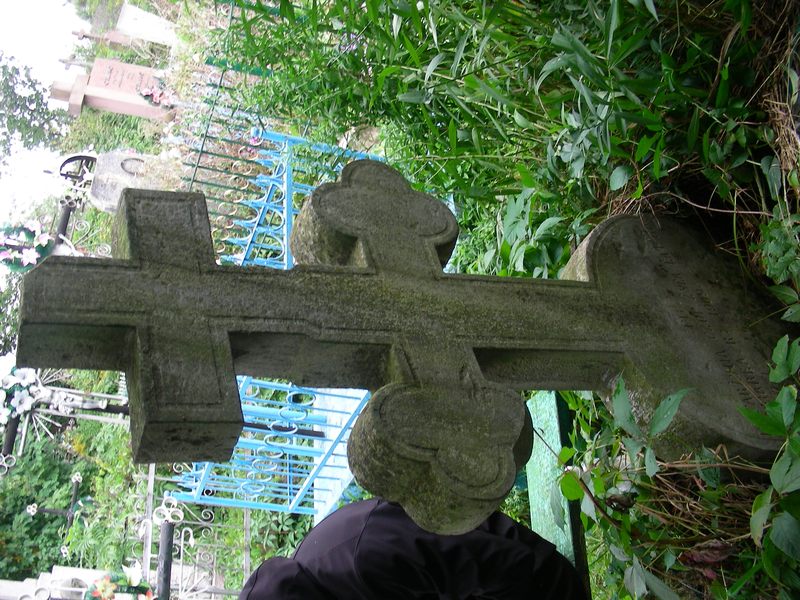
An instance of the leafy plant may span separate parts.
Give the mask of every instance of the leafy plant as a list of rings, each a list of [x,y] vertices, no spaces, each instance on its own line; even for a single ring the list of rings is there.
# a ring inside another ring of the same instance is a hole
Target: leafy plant
[[[26,506],[36,504],[40,507],[67,510],[71,494],[71,475],[77,471],[81,472],[85,482],[90,479],[94,470],[91,464],[82,460],[72,461],[60,446],[55,445],[49,438],[29,440],[24,455],[20,457],[15,467],[0,482],[0,579],[22,580],[27,577],[36,577],[41,571],[49,571],[55,563],[65,564],[61,551],[67,522],[63,517],[40,512],[33,517],[26,512]]]
[[[291,556],[313,525],[313,518],[308,515],[297,515],[285,513],[268,511],[255,511],[251,513],[252,519],[252,533],[251,556],[255,564],[274,556]]]
[[[572,251],[588,233],[590,226],[586,221],[597,209],[589,209],[580,213],[570,221],[548,209],[541,197],[543,193],[538,193],[532,188],[528,188],[515,198],[507,201],[498,216],[496,244],[481,257],[476,270],[482,273],[496,274],[502,276],[529,276],[541,278],[557,278],[567,262]]]
[[[119,373],[112,371],[100,371],[72,369],[64,371],[65,375],[63,380],[59,382],[66,387],[77,390],[88,391],[105,394],[117,394],[119,387]],[[83,426],[87,428],[93,427],[88,425]]]
[[[30,67],[18,65],[13,58],[0,53],[0,167],[4,164],[12,149],[12,145],[16,141],[26,148],[33,148],[41,145],[54,146],[62,132],[66,119],[66,110],[51,110],[48,106],[45,87],[31,75]]]
[[[781,318],[793,322],[800,322],[800,299],[797,294],[800,289],[800,256],[797,251],[800,246],[800,214],[784,214],[780,202],[775,209],[773,218],[761,225],[762,240],[753,248],[759,255],[766,274],[777,284],[769,288],[773,294],[788,306]]]
[[[666,430],[674,417],[687,390],[676,393],[663,400],[657,408],[647,431],[642,431],[634,419],[629,398],[623,380],[619,378],[612,396],[613,418],[605,412],[599,423],[593,423],[595,415],[584,410],[575,417],[578,426],[572,436],[573,447],[563,447],[558,456],[559,462],[566,467],[559,481],[560,490],[567,500],[581,502],[582,517],[587,528],[595,526],[601,529],[614,559],[606,583],[619,586],[634,598],[642,597],[650,589],[658,598],[677,598],[658,575],[661,571],[648,550],[643,552],[641,523],[637,523],[629,511],[644,487],[661,470],[651,446],[653,439]],[[571,409],[575,408],[575,396],[569,396]],[[592,410],[602,411],[599,405]],[[576,449],[583,449],[582,455]]]
[[[761,497],[753,510],[766,520],[765,507],[771,503],[759,478],[768,475],[769,469],[727,457],[723,448],[704,449],[675,461],[661,461],[652,450],[652,441],[669,427],[686,391],[671,395],[661,402],[645,430],[635,421],[624,382],[619,380],[607,406],[599,400],[589,401],[582,395],[567,393],[562,394],[576,417],[570,445],[557,452],[563,471],[557,490],[567,499],[580,502],[589,547],[595,552],[595,560],[608,568],[593,575],[609,598],[642,598],[648,593],[657,598],[700,597],[791,597],[795,577],[785,574],[794,565],[782,563],[761,546],[751,542],[751,507]],[[775,578],[762,566],[766,556]],[[564,519],[559,511],[553,511],[557,519]]]
[[[766,405],[764,413],[741,409],[744,416],[762,433],[783,439],[783,444],[769,472],[770,486],[753,500],[750,522],[750,535],[755,545],[760,549],[759,560],[753,567],[764,572],[781,587],[782,597],[788,598],[800,592],[800,577],[797,573],[800,565],[800,412],[798,408],[796,384],[783,385],[775,399]],[[773,351],[770,381],[777,383],[795,379],[800,365],[800,339],[796,339],[790,345],[788,336],[783,336]]]
[[[505,189],[521,190],[503,162],[513,165],[519,158],[530,158],[519,127],[535,127],[533,117],[538,113],[531,95],[532,72],[519,64],[522,55],[536,56],[543,32],[552,28],[546,8],[499,3],[494,9],[468,2],[433,4],[367,2],[365,11],[356,2],[340,1],[328,4],[300,3],[291,11],[239,2],[240,14],[225,41],[226,52],[244,67],[255,67],[271,75],[241,91],[247,105],[269,106],[271,113],[297,119],[299,124],[325,122],[329,134],[339,135],[356,125],[369,124],[389,128],[396,137],[387,141],[387,152],[393,161],[403,163],[421,186],[472,197],[491,197]],[[510,74],[522,74],[529,82],[514,90]],[[514,93],[531,100],[521,103]]]
[[[137,496],[130,453],[130,437],[125,427],[104,425],[93,421],[81,421],[67,439],[68,448],[79,457],[95,465],[96,475],[90,480],[91,498],[85,499],[82,510],[69,531],[65,541],[71,561],[81,566],[103,569],[117,569],[133,554]]]
[[[531,518],[529,500],[527,490],[515,485],[511,490],[504,500],[499,510],[504,514],[531,529]]]

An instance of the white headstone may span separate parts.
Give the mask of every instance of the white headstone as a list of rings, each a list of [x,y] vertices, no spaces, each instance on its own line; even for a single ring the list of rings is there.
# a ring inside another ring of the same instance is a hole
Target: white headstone
[[[135,39],[139,39],[172,47],[178,43],[174,24],[166,19],[125,3],[122,7],[115,31]]]
[[[88,200],[95,207],[106,212],[115,213],[124,188],[165,189],[177,187],[180,182],[176,174],[180,172],[180,161],[168,154],[156,155],[139,154],[120,150],[98,155]]]

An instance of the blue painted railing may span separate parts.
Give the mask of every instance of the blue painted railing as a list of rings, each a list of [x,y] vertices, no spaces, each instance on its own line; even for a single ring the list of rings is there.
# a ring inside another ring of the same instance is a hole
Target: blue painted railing
[[[352,425],[368,400],[369,394],[359,390],[317,390],[241,376],[238,380],[245,423],[244,431],[228,463],[195,463],[184,470],[175,480],[182,490],[170,494],[178,501],[325,516],[334,507],[352,479],[346,460],[346,445]]]
[[[246,234],[227,238],[226,242],[239,250],[236,254],[222,256],[225,262],[243,265],[255,265],[288,270],[293,264],[288,238],[302,202],[320,183],[333,180],[347,162],[363,158],[382,159],[373,155],[310,142],[300,137],[286,135],[255,127],[251,133],[251,141],[258,144],[254,161],[266,168],[264,172],[255,175],[251,180],[264,192],[260,198],[253,200],[244,200],[243,203],[256,211],[256,217],[246,220],[234,219],[233,225]]]
[[[169,494],[178,501],[220,506],[271,510],[324,517],[336,507],[343,492],[353,481],[346,460],[346,444],[353,424],[370,396],[362,390],[320,390],[240,376],[238,382],[245,426],[229,463],[198,463],[176,466],[177,474],[173,479],[179,489]],[[294,262],[288,243],[294,219],[305,197],[322,182],[334,180],[346,163],[361,158],[381,159],[376,156],[321,144],[259,128],[239,127],[225,131],[221,124],[243,120],[241,115],[224,113],[222,121],[209,128],[193,149],[192,173],[188,188],[206,193],[220,263],[290,269]]]

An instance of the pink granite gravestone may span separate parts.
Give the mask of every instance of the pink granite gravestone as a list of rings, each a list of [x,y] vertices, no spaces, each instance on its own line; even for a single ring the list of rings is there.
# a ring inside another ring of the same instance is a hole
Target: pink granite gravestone
[[[74,116],[79,115],[84,106],[106,111],[164,121],[171,120],[174,116],[174,112],[166,107],[154,105],[141,95],[143,91],[157,89],[160,85],[154,69],[139,65],[134,65],[111,59],[97,58],[94,63],[90,74],[78,76],[73,82],[55,82],[51,88],[51,97],[57,100],[67,101],[69,105],[69,113]]]

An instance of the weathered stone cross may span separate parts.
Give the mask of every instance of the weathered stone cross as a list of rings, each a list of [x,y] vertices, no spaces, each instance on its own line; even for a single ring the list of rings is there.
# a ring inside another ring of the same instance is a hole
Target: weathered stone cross
[[[442,270],[459,232],[454,218],[444,205],[411,189],[397,172],[379,163],[364,161],[347,166],[340,183],[322,185],[308,200],[294,229],[292,247],[300,266],[288,271],[215,265],[203,196],[128,189],[124,195],[123,254],[112,260],[52,257],[31,272],[24,282],[18,362],[29,365],[125,370],[128,377],[134,457],[141,462],[228,459],[242,426],[235,374],[271,376],[320,387],[356,387],[377,390],[350,437],[349,453],[352,470],[365,488],[401,503],[420,526],[446,533],[465,531],[484,519],[501,501],[530,450],[529,418],[516,389],[596,389],[606,387],[621,370],[659,397],[682,387],[701,387],[710,370],[716,374],[711,390],[700,389],[701,398],[720,392],[718,368],[702,366],[697,373],[683,363],[697,341],[683,331],[693,327],[692,315],[682,317],[659,300],[675,282],[668,274],[663,282],[636,270],[633,280],[607,275],[600,264],[648,247],[658,256],[664,253],[641,236],[625,245],[603,242],[609,235],[595,236],[598,258],[590,252],[579,260],[591,282],[538,281],[443,274]],[[746,432],[735,416],[722,418],[721,428]],[[752,431],[752,447],[765,447]]]

